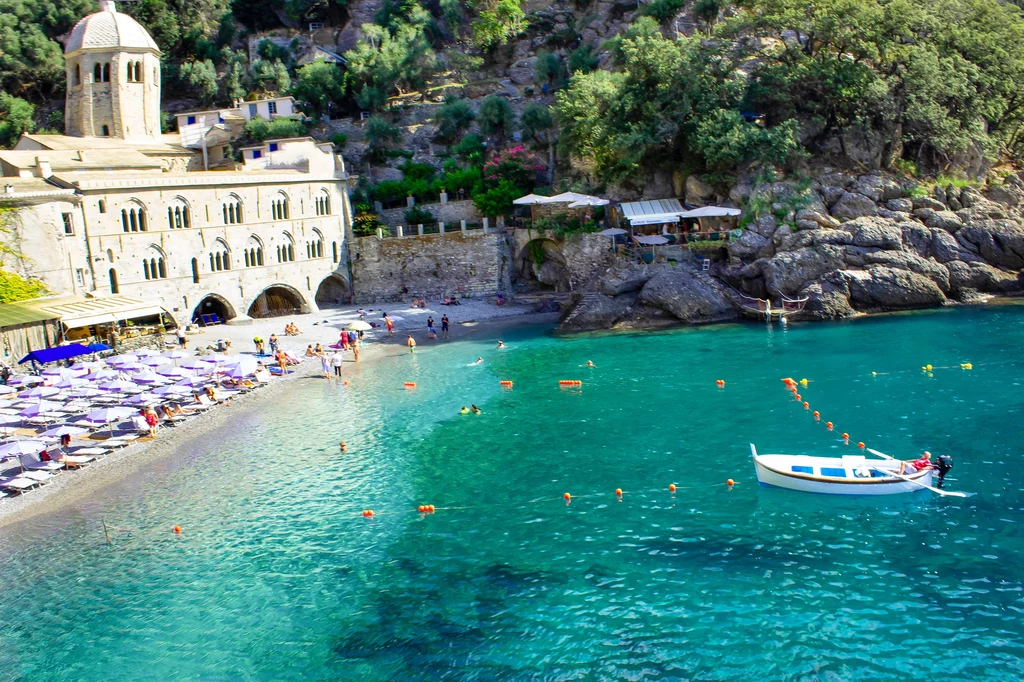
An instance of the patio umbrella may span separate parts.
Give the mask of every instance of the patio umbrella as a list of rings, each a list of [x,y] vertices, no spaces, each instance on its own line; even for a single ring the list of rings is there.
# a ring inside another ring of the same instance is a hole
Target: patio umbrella
[[[176,360],[192,357],[194,353],[184,350],[173,350],[163,353],[161,356],[169,359]]]
[[[108,383],[99,384],[98,388],[105,391],[122,392],[135,390],[139,388],[134,382],[121,379],[107,382]]]
[[[158,396],[181,395],[192,393],[191,389],[183,386],[173,385],[168,385],[156,389],[151,393]]]
[[[43,377],[27,375],[13,377],[7,381],[7,385],[13,386],[32,385],[30,384],[42,383],[46,380]]]
[[[39,402],[24,409],[18,413],[20,416],[28,418],[37,417],[42,413],[51,412],[63,407],[63,403],[51,401],[41,400]]]
[[[659,235],[643,235],[635,238],[637,242],[646,245],[651,245],[651,246],[667,244],[668,242],[667,238]]]
[[[627,231],[619,228],[608,228],[596,233],[598,236],[602,236],[613,237],[627,233]]]
[[[159,402],[159,398],[151,393],[142,393],[129,397],[122,401],[123,404],[138,405],[145,405],[154,402]]]
[[[96,424],[108,424],[123,418],[137,414],[137,410],[130,407],[113,407],[103,408],[90,413],[84,417],[85,421]]]
[[[100,381],[113,380],[119,378],[121,372],[114,369],[99,369],[86,376],[86,379],[93,381]]]
[[[104,359],[107,364],[112,366],[125,364],[139,361],[139,356],[133,353],[127,353],[111,357]]]
[[[0,425],[6,425],[15,423],[19,423],[22,421],[19,417],[8,415],[0,415]]]
[[[604,206],[610,204],[609,200],[591,196],[588,196],[578,199],[568,204],[568,208],[579,208],[597,206]]]
[[[549,199],[547,197],[531,193],[512,201],[513,205],[531,205],[543,203]]]
[[[140,364],[139,362],[133,362],[117,366],[116,369],[122,372],[136,372],[140,370],[149,369],[148,366]]]
[[[217,359],[216,360],[216,364],[220,366],[229,366],[237,363],[243,357],[240,355],[235,354],[231,355],[226,355]]]
[[[141,360],[141,364],[152,367],[155,367],[171,363],[171,359],[161,356],[152,356]]]
[[[175,385],[183,387],[197,387],[205,385],[212,381],[207,377],[195,376],[190,376],[178,381]]]
[[[243,357],[240,361],[226,372],[227,376],[234,378],[243,378],[251,375],[259,370],[259,364],[254,358],[248,357]]]
[[[13,387],[5,385],[0,384],[0,395],[4,395],[14,393],[18,390]]]
[[[68,395],[72,397],[83,397],[81,398],[95,397],[103,394],[103,392],[97,389],[89,387],[81,387],[69,391]]]
[[[141,358],[150,357],[161,354],[157,351],[152,349],[146,348],[141,348],[132,352],[136,355]]]
[[[147,370],[132,376],[132,381],[139,383],[161,383],[165,381],[165,378],[158,375],[151,370]]]
[[[355,331],[368,331],[374,329],[370,324],[363,321],[358,320],[351,322],[348,326],[347,324],[347,329]]]
[[[89,432],[89,430],[81,427],[66,425],[61,425],[42,432],[40,435],[47,437],[60,437],[65,435],[72,436],[82,435]]]
[[[69,369],[78,370],[82,370],[91,371],[104,366],[104,362],[100,361],[84,361],[82,362],[76,363]]]
[[[209,370],[212,366],[212,362],[197,358],[180,364],[181,368],[192,370]]]
[[[32,398],[43,398],[52,396],[57,394],[61,391],[59,388],[48,386],[37,386],[19,393],[19,397]]]
[[[73,377],[71,378],[67,378],[54,384],[54,387],[61,389],[77,388],[86,385],[90,383],[86,378],[77,378]]]
[[[47,448],[47,444],[38,440],[20,440],[0,445],[0,457],[6,457],[19,456],[23,454],[38,454]]]
[[[195,373],[190,370],[178,367],[170,367],[166,368],[162,368],[157,370],[158,375],[166,377],[177,378],[191,376]]]
[[[56,367],[54,368],[44,369],[40,374],[45,377],[63,377],[67,373],[73,371],[67,367]]]

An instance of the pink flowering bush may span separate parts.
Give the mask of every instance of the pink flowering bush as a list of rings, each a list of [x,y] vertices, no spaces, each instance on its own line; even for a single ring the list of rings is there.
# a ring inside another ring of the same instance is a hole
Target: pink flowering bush
[[[538,157],[521,145],[497,153],[483,165],[483,176],[488,186],[495,187],[503,180],[512,182],[525,193],[530,192],[537,183],[538,175],[545,167]]]

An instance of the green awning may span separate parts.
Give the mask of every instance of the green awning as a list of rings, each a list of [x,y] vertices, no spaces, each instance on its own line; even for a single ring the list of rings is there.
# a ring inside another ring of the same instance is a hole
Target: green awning
[[[7,303],[5,304],[0,304],[0,328],[15,326],[48,320],[55,320],[60,318],[52,313],[42,311],[22,303]]]

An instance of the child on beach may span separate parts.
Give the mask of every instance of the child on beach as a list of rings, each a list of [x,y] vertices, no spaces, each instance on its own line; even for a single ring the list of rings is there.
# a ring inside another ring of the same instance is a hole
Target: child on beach
[[[411,353],[415,353],[416,342],[410,334],[407,338],[406,344],[409,348]]]

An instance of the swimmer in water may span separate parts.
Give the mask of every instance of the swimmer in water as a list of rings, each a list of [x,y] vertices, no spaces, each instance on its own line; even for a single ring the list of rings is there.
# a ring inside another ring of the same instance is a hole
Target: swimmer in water
[[[474,363],[470,363],[473,365],[477,365],[482,363],[483,361],[482,357],[478,357],[476,361]]]
[[[588,360],[586,364],[586,366],[591,368],[595,368],[596,366],[592,361]]]
[[[505,343],[504,345],[503,341],[499,340],[497,343],[497,347],[498,349],[502,349],[505,348]]]
[[[347,452],[347,446],[346,442],[342,440],[339,445],[340,447],[340,451],[344,453],[345,452]]]
[[[462,406],[460,413],[462,415],[466,415],[470,413],[470,411],[466,406]]]
[[[481,410],[474,404],[472,404],[471,407],[471,411],[475,414],[480,414]]]

